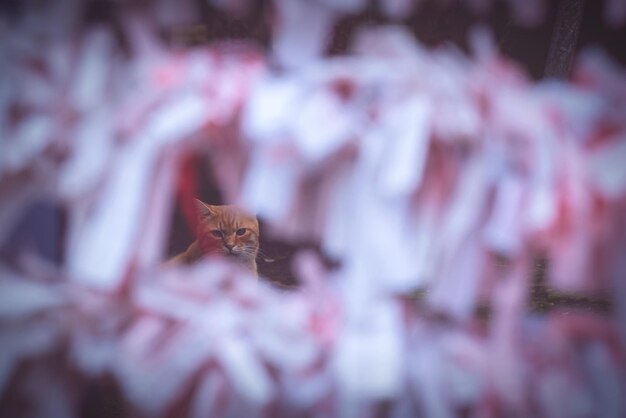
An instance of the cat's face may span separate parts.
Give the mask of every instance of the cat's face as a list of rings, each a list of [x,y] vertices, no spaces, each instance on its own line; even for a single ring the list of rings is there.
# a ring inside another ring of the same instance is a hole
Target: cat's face
[[[203,253],[210,254],[220,254],[235,258],[237,260],[250,263],[256,258],[259,245],[259,230],[257,218],[234,206],[228,205],[223,206],[206,204],[196,199],[199,216],[198,242]]]

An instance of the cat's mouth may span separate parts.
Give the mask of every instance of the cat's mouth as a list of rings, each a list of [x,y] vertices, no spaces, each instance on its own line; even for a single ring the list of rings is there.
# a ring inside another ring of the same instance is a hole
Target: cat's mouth
[[[246,253],[235,249],[224,249],[224,255],[228,258],[239,260],[245,260],[246,258]]]

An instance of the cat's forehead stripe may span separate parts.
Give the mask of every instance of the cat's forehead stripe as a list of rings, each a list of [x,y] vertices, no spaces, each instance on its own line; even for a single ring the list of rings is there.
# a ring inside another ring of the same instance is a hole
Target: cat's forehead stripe
[[[255,236],[258,234],[258,223],[255,217],[235,206],[230,205],[224,206],[219,206],[211,205],[212,213],[209,217],[205,218],[205,225],[212,229],[219,229],[229,234],[234,232],[238,229],[243,227],[252,231]]]
[[[254,228],[254,222],[250,220],[245,218],[239,219],[236,216],[228,214],[230,215],[223,216],[215,223],[216,227],[223,230],[232,230],[237,229],[241,227],[250,227]]]

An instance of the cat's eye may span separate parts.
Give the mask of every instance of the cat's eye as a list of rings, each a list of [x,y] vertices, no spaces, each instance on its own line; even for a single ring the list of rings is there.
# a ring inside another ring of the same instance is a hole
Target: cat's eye
[[[246,228],[239,228],[236,232],[237,235],[240,236],[244,235],[246,232]]]
[[[223,238],[223,232],[220,230],[213,230],[211,231],[210,231],[212,235],[218,238]]]

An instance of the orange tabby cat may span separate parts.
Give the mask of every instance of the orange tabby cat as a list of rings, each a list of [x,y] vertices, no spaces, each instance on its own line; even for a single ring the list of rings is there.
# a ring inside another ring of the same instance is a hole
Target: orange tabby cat
[[[259,228],[257,218],[232,205],[209,205],[196,199],[199,216],[197,239],[181,254],[173,258],[170,262],[192,263],[205,255],[214,254],[224,255],[245,266],[256,275],[257,271],[256,259],[259,245]]]

